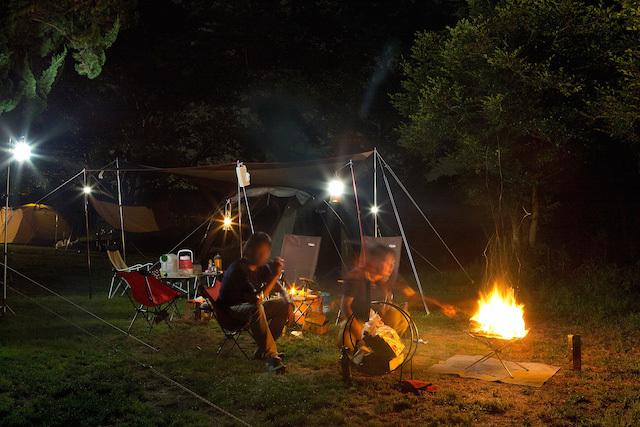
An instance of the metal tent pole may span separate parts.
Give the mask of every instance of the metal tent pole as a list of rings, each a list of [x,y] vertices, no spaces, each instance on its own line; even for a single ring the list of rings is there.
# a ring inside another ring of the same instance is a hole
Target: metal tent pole
[[[354,171],[353,162],[350,160],[349,164],[351,172],[352,182],[357,212],[357,216],[359,227],[361,242],[361,263],[363,266],[366,262],[365,247],[361,216],[361,213],[360,209],[356,183]]]
[[[374,147],[373,159],[374,165],[373,163],[374,168],[373,177],[373,195],[374,201],[373,205],[374,223],[374,237],[379,237],[378,222],[378,215],[377,192],[377,149],[378,148]]]
[[[382,175],[389,197],[398,225],[402,238],[410,263],[414,276],[420,292],[425,310],[427,314],[430,314],[429,308],[428,308],[418,273],[416,268],[411,249],[408,243],[403,225],[402,224],[396,204],[387,178],[383,168],[382,170]]]
[[[83,171],[84,186],[83,190],[84,198],[84,210],[85,216],[86,234],[87,256],[87,261],[89,277],[89,294],[90,300],[92,297],[92,291],[91,268],[91,258],[90,249],[89,234],[88,207],[88,199],[89,193],[86,191],[87,187],[87,177],[86,168]]]
[[[126,247],[124,223],[123,208],[122,196],[121,185],[120,173],[119,164],[119,160],[120,159],[116,158],[116,169],[118,192],[118,196],[119,210],[121,230],[121,234],[123,255],[123,259],[126,263]]]
[[[240,252],[241,258],[243,255],[243,247],[242,224],[242,215],[241,210],[242,206],[241,201],[241,195],[240,182],[237,176],[238,183],[237,181],[237,191],[238,199],[237,197],[238,215],[238,231],[240,247]],[[236,167],[239,167],[240,163],[238,159]]]
[[[4,255],[3,278],[3,293],[2,312],[2,316],[6,315],[8,309],[12,311],[7,304],[7,274],[8,252],[8,220],[9,200],[10,178],[10,168],[11,160],[9,160],[7,168],[6,190],[5,199],[4,226]]]
[[[461,269],[473,284],[474,281],[450,248],[423,211],[422,210],[416,201],[395,173],[390,167],[388,163],[380,157],[381,165],[388,170],[399,186],[405,193],[414,206],[418,211],[438,238],[456,262]],[[384,177],[384,171],[383,174]]]

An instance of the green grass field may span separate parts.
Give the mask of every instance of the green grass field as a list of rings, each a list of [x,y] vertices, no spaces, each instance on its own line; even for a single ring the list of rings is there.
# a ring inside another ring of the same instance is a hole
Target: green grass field
[[[421,344],[414,360],[414,378],[435,383],[438,392],[416,395],[400,393],[397,386],[398,374],[376,378],[355,375],[351,387],[342,384],[338,350],[334,347],[335,327],[324,337],[307,333],[302,340],[287,334],[277,342],[285,353],[289,371],[284,377],[264,373],[260,362],[247,361],[237,350],[213,358],[222,336],[217,325],[176,319],[172,322],[173,330],[158,324],[149,336],[144,322],[137,323],[132,334],[158,348],[155,352],[13,273],[8,283],[33,301],[9,291],[9,304],[17,313],[0,319],[0,425],[237,425],[237,422],[153,373],[150,366],[254,426],[338,425],[353,426],[579,425],[628,426],[640,425],[640,323],[634,291],[637,280],[637,273],[595,267],[561,283],[547,280],[527,294],[527,322],[531,332],[522,347],[514,346],[506,356],[517,361],[538,361],[563,367],[542,389],[427,374],[428,367],[455,354],[481,354],[485,350],[464,333],[469,317],[461,313],[451,320],[436,312],[429,316],[414,310],[413,314],[425,344]],[[106,298],[111,272],[104,256],[98,252],[93,258],[93,271],[89,280],[85,254],[45,248],[11,246],[11,266],[125,330],[134,312],[127,297]],[[452,300],[474,300],[477,291],[457,272],[438,277],[425,275],[425,285],[435,296]],[[583,335],[583,372],[569,371],[566,336],[569,332]],[[251,352],[254,346],[248,337],[242,342]],[[39,303],[55,311],[67,321],[42,308]],[[93,298],[89,299],[89,282],[93,289]],[[67,320],[89,332],[83,332]]]

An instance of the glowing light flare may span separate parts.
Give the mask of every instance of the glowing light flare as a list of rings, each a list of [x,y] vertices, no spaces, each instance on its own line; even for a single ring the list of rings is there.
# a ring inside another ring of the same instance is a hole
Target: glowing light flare
[[[338,203],[341,201],[341,197],[344,191],[344,185],[339,179],[335,179],[329,182],[328,187],[330,198],[330,203]]]
[[[30,160],[31,156],[31,148],[26,142],[22,141],[17,143],[13,149],[13,158],[20,163]]]
[[[471,319],[472,325],[476,332],[481,332],[495,338],[509,340],[515,338],[523,338],[530,332],[525,328],[524,313],[524,305],[518,304],[516,300],[513,288],[500,287],[496,282],[492,291],[487,294],[481,294],[478,303],[478,311]]]
[[[223,221],[223,229],[224,231],[228,231],[231,230],[232,226],[232,220],[230,216],[224,216]]]
[[[370,208],[372,214],[377,214],[379,212],[379,208],[376,206],[372,206],[371,209]]]
[[[89,195],[87,194],[91,194],[92,190],[93,189],[89,186],[85,186],[84,188],[83,186],[83,193]]]

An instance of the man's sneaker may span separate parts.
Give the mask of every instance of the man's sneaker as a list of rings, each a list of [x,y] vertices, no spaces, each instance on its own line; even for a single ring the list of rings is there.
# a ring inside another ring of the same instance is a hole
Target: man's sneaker
[[[263,352],[258,349],[256,349],[253,355],[254,359],[257,360],[265,360],[266,358],[264,352]],[[280,352],[278,354],[279,359],[280,358],[284,358],[284,353]]]
[[[277,374],[282,374],[286,373],[286,365],[283,363],[281,358],[277,357],[270,357],[269,359],[268,357],[265,366],[267,372],[273,372]]]

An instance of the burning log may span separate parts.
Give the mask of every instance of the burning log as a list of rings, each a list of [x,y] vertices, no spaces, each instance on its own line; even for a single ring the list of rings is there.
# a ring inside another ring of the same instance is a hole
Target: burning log
[[[500,289],[497,282],[490,293],[486,294],[481,294],[478,303],[478,311],[470,320],[470,331],[475,334],[483,335],[489,338],[508,340],[516,338],[523,338],[530,332],[525,328],[524,313],[524,305],[518,304],[516,300],[513,288]]]

